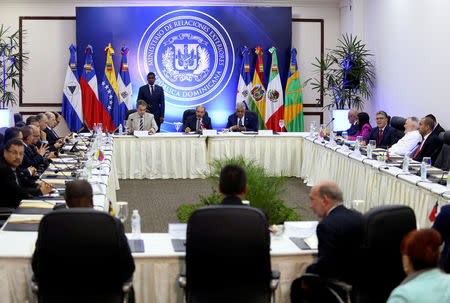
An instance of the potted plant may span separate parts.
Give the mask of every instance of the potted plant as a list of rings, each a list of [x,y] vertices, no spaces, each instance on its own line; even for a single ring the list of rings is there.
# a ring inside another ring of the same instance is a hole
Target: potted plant
[[[9,28],[2,25],[0,25],[0,126],[9,126],[10,110],[8,107],[17,103],[17,90],[23,89],[22,88],[19,81],[20,69],[19,71],[20,59],[23,65],[28,59],[27,55],[23,53],[21,55],[19,48],[19,30],[9,35]],[[6,117],[6,121],[2,120]]]

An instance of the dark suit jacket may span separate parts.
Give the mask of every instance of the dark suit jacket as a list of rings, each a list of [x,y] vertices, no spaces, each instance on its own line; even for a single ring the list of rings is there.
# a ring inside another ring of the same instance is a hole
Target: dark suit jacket
[[[351,283],[353,282],[353,278],[357,278],[356,274],[361,253],[360,248],[362,241],[362,215],[355,211],[348,209],[342,205],[339,205],[320,221],[317,227],[318,247],[318,258],[317,262],[308,266],[306,272],[318,274],[323,277],[333,278]]]
[[[42,168],[47,168],[49,164],[48,160],[39,154],[38,154],[34,148],[34,146],[25,146],[24,144],[25,149],[24,151],[24,155],[22,163],[20,167],[25,168],[25,169],[31,166],[35,167],[37,169],[42,166],[44,167]]]
[[[243,205],[241,199],[239,197],[233,196],[228,196],[224,198],[220,204],[223,205]]]
[[[433,129],[432,134],[438,136],[440,133],[445,131],[443,127],[442,129],[442,126],[438,123],[436,127]]]
[[[47,127],[44,131],[46,134],[46,138],[50,146],[55,144],[59,138],[59,136],[51,129],[50,129]]]
[[[252,114],[246,113],[244,117],[243,125],[245,126],[247,131],[258,131],[258,128],[257,121]],[[226,127],[227,128],[229,128],[233,126],[238,125],[238,119],[236,113],[234,113],[228,117],[228,121]]]
[[[423,159],[423,157],[431,157],[432,162],[432,166],[434,164],[441,150],[442,146],[443,143],[439,140],[438,136],[433,134],[431,132],[427,139],[423,144],[421,149],[416,157],[412,158],[415,160],[421,162]],[[415,154],[416,150],[413,150],[413,155]]]
[[[347,131],[348,136],[355,136],[358,130],[358,128],[357,123],[353,123],[355,124],[351,124],[350,128]]]
[[[378,127],[374,127],[371,132],[369,136],[365,140],[366,144],[368,144],[370,140],[375,140],[377,143],[377,148],[381,148],[386,149],[390,147],[396,143],[399,139],[397,136],[397,130],[393,128],[388,125],[386,125],[381,137],[380,144],[378,144],[379,129]]]
[[[152,113],[159,128],[160,122],[160,117],[164,117],[165,110],[165,106],[164,91],[162,87],[158,85],[154,84],[154,90],[152,96],[150,93],[150,89],[148,84],[140,87],[137,100],[145,100],[150,107],[150,113]]]
[[[187,118],[184,125],[183,126],[183,132],[188,126],[191,130],[192,131],[197,131],[196,127],[197,121],[197,119],[195,115],[194,115]],[[202,121],[203,124],[206,129],[212,129],[211,120],[207,115],[203,116]]]
[[[19,183],[18,185],[12,169],[3,159],[0,163],[0,192],[2,196],[0,200],[0,207],[7,207],[16,208],[19,204],[22,199],[30,198],[36,196],[38,196],[42,194],[36,183],[31,180],[19,169],[16,170]]]
[[[442,207],[433,225],[433,228],[440,232],[442,238],[444,242],[444,247],[442,253],[440,262],[442,267],[444,266],[448,256],[450,240],[450,205],[447,205]],[[446,266],[450,265],[448,262]]]

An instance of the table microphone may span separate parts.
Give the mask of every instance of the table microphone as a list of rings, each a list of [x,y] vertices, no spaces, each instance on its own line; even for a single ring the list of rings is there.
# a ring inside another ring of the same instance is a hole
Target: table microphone
[[[76,171],[75,173],[76,167],[75,169],[71,168],[71,167],[68,163],[64,161],[62,157],[58,158],[67,169],[71,171],[71,175],[72,177],[76,177]],[[56,168],[54,172],[57,174],[57,173],[63,171],[58,168]]]
[[[326,124],[325,129],[327,129],[327,127],[336,119],[334,117]]]

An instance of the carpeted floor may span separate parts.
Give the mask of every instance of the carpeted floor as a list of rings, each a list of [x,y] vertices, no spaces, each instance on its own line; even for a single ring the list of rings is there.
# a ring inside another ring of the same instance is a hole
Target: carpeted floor
[[[117,193],[117,201],[127,201],[129,204],[129,215],[125,225],[126,231],[130,233],[130,222],[131,214],[133,209],[138,209],[141,217],[141,228],[142,232],[151,232],[155,233],[168,231],[168,223],[178,222],[176,211],[178,206],[185,203],[190,203],[194,204],[199,203],[199,195],[208,196],[212,191],[212,185],[208,181],[201,179],[163,179],[158,179],[154,180],[120,180],[120,189]],[[295,211],[301,216],[303,220],[318,220],[312,211],[308,208],[310,188],[305,185],[301,179],[297,178],[290,178],[285,184],[286,191],[283,197],[288,207],[296,207]]]

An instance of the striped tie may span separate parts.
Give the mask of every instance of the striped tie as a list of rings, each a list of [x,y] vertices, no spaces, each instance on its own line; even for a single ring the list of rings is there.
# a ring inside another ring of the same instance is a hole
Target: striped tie
[[[143,116],[142,118],[141,116],[140,121],[140,130],[144,130]]]

